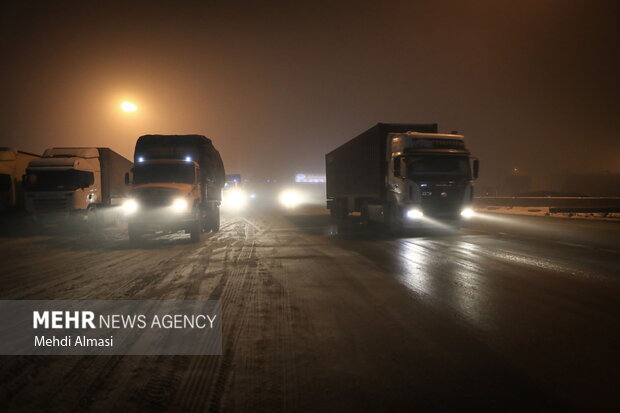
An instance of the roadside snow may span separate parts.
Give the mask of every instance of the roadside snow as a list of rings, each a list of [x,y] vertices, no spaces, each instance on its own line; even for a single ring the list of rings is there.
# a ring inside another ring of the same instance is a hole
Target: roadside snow
[[[484,207],[474,207],[477,212],[506,214],[536,216],[546,216],[560,218],[587,219],[614,221],[620,221],[620,213],[549,213],[549,207],[519,207],[497,206],[486,206]]]

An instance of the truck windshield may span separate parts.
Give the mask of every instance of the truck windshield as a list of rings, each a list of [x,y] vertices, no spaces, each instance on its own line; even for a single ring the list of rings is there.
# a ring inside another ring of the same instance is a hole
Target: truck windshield
[[[163,183],[184,183],[191,184],[195,182],[195,169],[193,163],[184,164],[172,163],[170,164],[164,163],[155,164],[137,165],[134,169],[134,184]]]
[[[420,178],[431,179],[435,178],[442,179],[471,179],[471,174],[470,165],[468,157],[462,156],[436,156],[428,155],[426,156],[411,156],[406,158],[407,174],[410,179]]]
[[[33,191],[66,190],[73,190],[86,187],[93,184],[94,180],[93,172],[73,170],[62,170],[60,171],[28,171],[24,182],[26,189]]]

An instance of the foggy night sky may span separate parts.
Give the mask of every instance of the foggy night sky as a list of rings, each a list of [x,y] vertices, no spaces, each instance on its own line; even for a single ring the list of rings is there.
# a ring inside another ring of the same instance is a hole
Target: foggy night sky
[[[211,137],[224,158],[227,173],[240,173],[249,177],[287,176],[299,172],[323,172],[324,154],[377,122],[438,122],[442,132],[463,132],[473,153],[481,159],[483,182],[489,182],[515,167],[538,178],[552,171],[620,172],[619,111],[619,8],[615,1],[496,1],[262,2],[221,1],[101,2],[17,1],[1,5],[1,98],[2,130],[0,145],[40,152],[51,146],[106,146],[131,159],[137,136],[148,133],[200,133]],[[123,99],[135,101],[141,110],[130,117],[117,109]]]

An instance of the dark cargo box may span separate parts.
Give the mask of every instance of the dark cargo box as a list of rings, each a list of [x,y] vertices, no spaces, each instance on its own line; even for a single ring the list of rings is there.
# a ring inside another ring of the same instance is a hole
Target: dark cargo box
[[[402,133],[410,131],[424,133],[438,133],[437,124],[402,124],[378,123],[378,124],[364,132],[327,154],[326,159],[327,199],[350,197],[363,198],[382,200],[384,196],[387,164],[386,160],[387,134],[392,133]]]

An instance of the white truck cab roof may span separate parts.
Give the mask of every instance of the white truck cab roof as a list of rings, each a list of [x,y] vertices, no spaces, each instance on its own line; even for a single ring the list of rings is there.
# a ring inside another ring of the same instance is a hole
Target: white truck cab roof
[[[99,158],[99,152],[98,148],[88,147],[56,147],[47,149],[42,156],[46,158],[65,157],[94,158]]]

